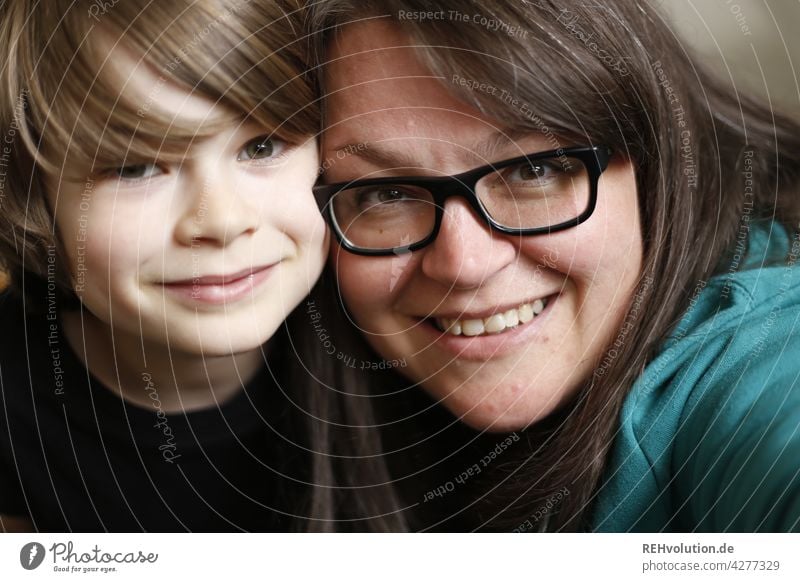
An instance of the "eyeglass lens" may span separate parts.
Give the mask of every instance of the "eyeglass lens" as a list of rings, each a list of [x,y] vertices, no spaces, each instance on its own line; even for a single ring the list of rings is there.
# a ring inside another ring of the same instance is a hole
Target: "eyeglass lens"
[[[590,200],[591,188],[589,173],[581,160],[564,156],[524,162],[490,171],[475,184],[475,192],[484,211],[499,225],[513,229],[545,228],[575,219],[587,209]],[[420,186],[404,183],[399,178],[397,183],[360,186],[339,191],[332,201],[333,216],[344,237],[353,245],[366,249],[385,249],[401,247],[423,240],[429,236],[435,227],[436,215],[436,203],[432,192]]]

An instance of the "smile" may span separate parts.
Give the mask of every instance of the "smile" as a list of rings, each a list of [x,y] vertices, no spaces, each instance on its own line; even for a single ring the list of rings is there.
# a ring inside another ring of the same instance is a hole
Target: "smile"
[[[221,305],[235,302],[250,296],[262,282],[268,279],[277,263],[268,266],[250,269],[228,275],[198,277],[193,279],[162,284],[164,289],[183,300],[193,304]]]
[[[485,335],[498,334],[525,324],[531,321],[544,311],[549,299],[548,297],[525,303],[516,308],[510,309],[501,313],[496,313],[488,317],[472,319],[466,318],[460,319],[438,318],[433,319],[435,326],[441,331],[450,335],[471,337]]]

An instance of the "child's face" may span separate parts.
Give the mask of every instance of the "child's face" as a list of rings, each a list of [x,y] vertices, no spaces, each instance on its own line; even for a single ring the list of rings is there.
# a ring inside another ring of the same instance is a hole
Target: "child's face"
[[[323,267],[328,245],[327,233],[312,194],[318,160],[314,140],[294,148],[276,138],[269,138],[270,131],[257,125],[231,123],[228,128],[190,146],[183,162],[131,165],[120,159],[120,168],[89,176],[85,184],[53,179],[48,194],[61,241],[68,255],[74,286],[86,309],[115,333],[133,334],[184,352],[223,355],[251,350],[266,342],[315,283]],[[218,105],[162,81],[144,66],[138,66],[123,53],[111,59],[126,95],[143,103],[153,102],[149,95],[158,86],[156,105],[181,120],[201,124],[226,113]]]

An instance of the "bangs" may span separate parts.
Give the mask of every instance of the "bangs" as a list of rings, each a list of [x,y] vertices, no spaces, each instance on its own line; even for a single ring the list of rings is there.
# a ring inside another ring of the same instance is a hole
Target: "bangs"
[[[542,134],[551,143],[566,141],[602,143],[625,151],[642,139],[636,139],[634,125],[626,118],[627,112],[639,111],[643,105],[631,90],[633,77],[628,75],[631,51],[613,39],[630,37],[630,31],[600,30],[595,13],[598,7],[577,5],[566,9],[543,1],[533,7],[509,2],[497,7],[485,7],[485,21],[465,23],[456,19],[433,20],[409,23],[400,19],[393,23],[403,26],[415,45],[420,58],[450,93],[506,126]]]
[[[302,15],[279,2],[237,2],[179,0],[166,3],[125,1],[117,4],[100,16],[98,24],[86,16],[88,3],[77,2],[39,32],[40,58],[32,61],[29,88],[26,96],[24,140],[32,157],[48,172],[61,171],[68,156],[70,169],[103,167],[111,165],[140,163],[157,158],[166,161],[183,158],[190,143],[218,134],[220,129],[246,121],[256,123],[286,142],[298,143],[318,133],[318,106],[312,84],[306,75],[305,55],[297,31]],[[198,121],[186,119],[161,106],[159,94],[177,89],[217,105],[214,119]],[[127,90],[127,80],[118,70],[122,53],[152,74],[153,82],[144,95]]]

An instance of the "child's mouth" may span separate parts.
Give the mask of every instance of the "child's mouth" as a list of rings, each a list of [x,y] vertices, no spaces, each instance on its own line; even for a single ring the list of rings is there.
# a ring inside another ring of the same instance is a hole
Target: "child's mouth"
[[[185,280],[163,283],[163,288],[184,299],[211,304],[222,304],[234,302],[250,295],[258,285],[266,279],[271,273],[275,264],[247,269],[227,275],[212,275],[200,276]]]

